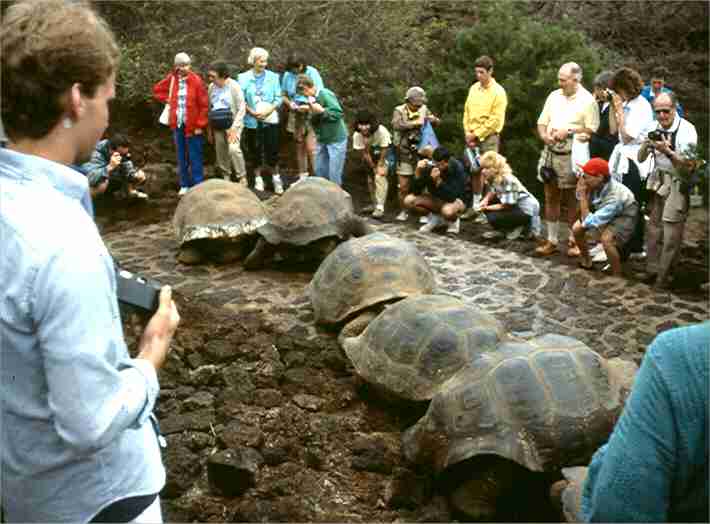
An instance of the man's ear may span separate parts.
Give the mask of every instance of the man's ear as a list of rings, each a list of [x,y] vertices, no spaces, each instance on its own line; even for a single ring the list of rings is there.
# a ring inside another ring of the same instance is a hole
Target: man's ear
[[[66,108],[67,112],[72,120],[78,120],[83,115],[84,109],[84,102],[79,83],[74,83],[71,87],[67,95]]]

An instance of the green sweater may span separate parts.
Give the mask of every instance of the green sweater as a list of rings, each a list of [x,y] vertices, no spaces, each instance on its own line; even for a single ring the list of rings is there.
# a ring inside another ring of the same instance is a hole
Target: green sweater
[[[347,139],[347,129],[343,117],[343,110],[335,94],[328,89],[324,88],[319,91],[315,101],[322,106],[325,111],[320,114],[313,114],[311,121],[316,133],[317,141],[322,144],[330,144],[342,142]]]

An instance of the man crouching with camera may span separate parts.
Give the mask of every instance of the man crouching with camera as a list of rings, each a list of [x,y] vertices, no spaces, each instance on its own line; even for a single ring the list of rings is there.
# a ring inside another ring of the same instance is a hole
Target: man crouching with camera
[[[694,125],[677,115],[676,108],[677,100],[673,93],[662,93],[655,98],[653,107],[657,120],[657,128],[649,133],[638,152],[638,160],[644,162],[651,154],[654,159],[654,166],[646,181],[649,194],[649,210],[650,214],[647,233],[647,284],[654,281],[657,288],[670,288],[672,268],[679,256],[689,205],[689,189],[685,173],[692,171],[694,161],[688,154],[697,146],[697,133]],[[659,245],[662,241],[663,246],[659,253]]]
[[[110,138],[98,142],[89,162],[81,166],[81,170],[87,175],[92,196],[93,198],[102,193],[111,194],[119,194],[131,198],[147,199],[149,197],[143,192],[138,190],[134,187],[141,184],[147,180],[144,172],[135,168],[131,159],[130,150],[130,143],[125,135],[115,134]]]

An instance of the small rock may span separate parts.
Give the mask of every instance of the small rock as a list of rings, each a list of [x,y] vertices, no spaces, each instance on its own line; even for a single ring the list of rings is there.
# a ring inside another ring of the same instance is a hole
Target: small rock
[[[207,408],[211,407],[214,401],[214,396],[210,393],[206,391],[200,391],[188,398],[183,401],[183,406],[186,411],[192,411],[203,408]]]
[[[220,362],[224,362],[229,360],[237,355],[236,349],[233,343],[225,340],[210,340],[205,347],[205,352],[212,361]]]
[[[256,405],[267,409],[279,406],[282,404],[283,400],[282,394],[279,390],[267,388],[268,389],[259,389],[254,391],[253,402]]]
[[[238,421],[232,421],[219,433],[219,439],[226,448],[238,448],[244,446],[258,448],[263,443],[264,437],[262,431],[258,427],[244,424]]]
[[[408,469],[400,468],[396,468],[392,476],[385,485],[385,499],[386,503],[389,507],[394,509],[401,508],[414,509],[423,505],[431,495],[431,481],[430,477],[422,475],[418,475]]]
[[[168,416],[160,421],[161,429],[162,433],[166,435],[179,432],[186,430],[201,431],[210,431],[210,426],[214,420],[214,411],[211,409],[205,409],[188,413],[175,413]]]
[[[218,366],[214,365],[205,365],[189,372],[190,379],[190,383],[197,386],[202,386],[211,384],[214,379],[220,375],[220,370]]]
[[[293,402],[300,407],[307,410],[314,412],[319,410],[324,404],[325,400],[315,396],[303,394],[298,394],[293,397]]]
[[[250,488],[255,486],[256,474],[263,461],[262,456],[255,450],[251,448],[225,450],[214,454],[209,457],[207,465],[209,487],[212,491],[225,496],[237,496],[242,494]]]

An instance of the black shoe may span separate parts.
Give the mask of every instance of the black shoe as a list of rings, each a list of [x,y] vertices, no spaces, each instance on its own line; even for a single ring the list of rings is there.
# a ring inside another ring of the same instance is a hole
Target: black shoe
[[[641,282],[648,285],[652,285],[656,282],[657,274],[655,273],[647,273],[645,276],[640,279]]]

